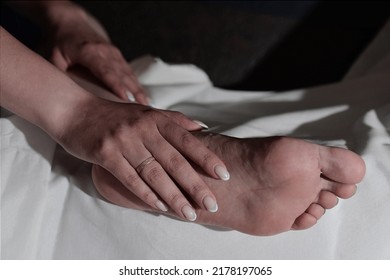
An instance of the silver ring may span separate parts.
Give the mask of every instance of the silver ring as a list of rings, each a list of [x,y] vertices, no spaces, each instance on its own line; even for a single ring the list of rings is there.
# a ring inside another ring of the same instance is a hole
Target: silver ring
[[[149,157],[142,162],[135,168],[137,172],[138,173],[140,174],[145,167],[149,164],[156,160],[153,156],[151,156]]]

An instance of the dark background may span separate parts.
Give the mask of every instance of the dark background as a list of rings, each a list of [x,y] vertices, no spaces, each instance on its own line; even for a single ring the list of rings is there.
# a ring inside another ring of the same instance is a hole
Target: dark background
[[[390,16],[390,3],[371,1],[336,1],[332,2],[322,1],[181,1],[76,1],[99,20],[107,30],[114,44],[118,46],[128,60],[147,54],[159,57],[168,62],[175,63],[192,63],[206,71],[215,85],[223,88],[247,90],[274,90],[278,91],[339,81],[357,57],[375,36]],[[32,48],[43,38],[38,28],[2,4],[1,23],[12,33]]]

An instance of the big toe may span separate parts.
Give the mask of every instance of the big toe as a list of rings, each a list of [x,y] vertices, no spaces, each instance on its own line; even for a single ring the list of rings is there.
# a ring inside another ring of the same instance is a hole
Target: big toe
[[[362,158],[358,155],[351,151],[345,149],[333,147],[320,146],[320,166],[324,176],[325,177],[333,181],[346,184],[356,184],[360,182],[363,178],[365,174],[365,164]]]

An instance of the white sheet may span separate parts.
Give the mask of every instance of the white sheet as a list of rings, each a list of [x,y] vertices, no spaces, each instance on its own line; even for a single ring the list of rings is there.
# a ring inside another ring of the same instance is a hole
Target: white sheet
[[[144,58],[133,63],[141,81],[152,95],[154,104],[158,107],[181,111],[212,126],[215,131],[238,137],[280,135],[289,135],[334,145],[345,145],[363,155],[367,165],[367,175],[353,198],[339,203],[337,207],[327,212],[315,227],[304,231],[293,231],[270,237],[256,237],[233,231],[227,231],[179,221],[168,217],[121,208],[106,202],[97,195],[90,178],[90,165],[73,158],[60,148],[42,131],[16,116],[1,119],[1,259],[390,259],[390,97],[389,44],[390,33],[388,25],[351,69],[344,82],[282,93],[226,91],[213,87],[205,74],[194,66],[184,65],[168,65],[157,59]]]

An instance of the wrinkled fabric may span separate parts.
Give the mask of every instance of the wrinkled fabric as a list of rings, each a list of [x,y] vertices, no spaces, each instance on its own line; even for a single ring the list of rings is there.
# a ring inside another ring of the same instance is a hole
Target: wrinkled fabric
[[[1,259],[390,259],[390,67],[389,25],[387,25],[357,61],[344,80],[337,83],[305,89],[298,89],[282,93],[230,91],[214,88],[203,71],[191,65],[169,65],[157,58],[145,57],[133,62],[132,66],[152,98],[155,107],[180,111],[209,125],[214,132],[239,137],[261,137],[275,135],[288,135],[324,144],[348,147],[363,156],[367,166],[367,173],[356,194],[353,198],[340,202],[338,206],[331,210],[312,228],[302,231],[292,231],[269,237],[256,237],[237,232],[184,222],[164,216],[118,207],[107,202],[98,195],[93,186],[90,175],[91,165],[69,155],[38,128],[16,116],[1,119]],[[84,81],[86,87],[95,87]]]

